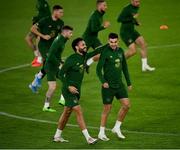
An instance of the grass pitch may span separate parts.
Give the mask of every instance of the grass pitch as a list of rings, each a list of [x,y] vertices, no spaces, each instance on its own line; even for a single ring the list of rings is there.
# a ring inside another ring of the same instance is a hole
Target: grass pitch
[[[52,102],[52,106],[58,110],[58,113],[46,113],[42,112],[42,108],[47,87],[46,77],[44,80],[42,88],[37,96],[32,94],[28,87],[34,75],[39,70],[36,68],[26,67],[4,72],[1,70],[14,66],[30,63],[33,58],[32,53],[25,43],[24,38],[31,25],[31,18],[35,13],[35,0],[28,0],[24,1],[20,0],[6,1],[1,0],[0,3],[0,60],[0,138],[0,148],[65,148],[81,149],[110,148],[149,148],[180,148],[180,99],[179,95],[180,89],[180,68],[180,59],[180,32],[179,28],[180,20],[179,12],[180,0],[174,0],[169,1],[159,0],[148,0],[142,1],[140,12],[140,19],[143,25],[137,29],[144,36],[148,44],[149,50],[149,63],[158,69],[152,73],[141,73],[141,65],[140,56],[138,55],[128,60],[129,69],[133,86],[133,91],[129,93],[132,106],[122,127],[123,131],[127,138],[124,140],[119,140],[109,130],[106,135],[111,139],[108,143],[99,141],[96,145],[88,146],[78,127],[66,126],[62,136],[68,139],[71,143],[53,143],[52,138],[56,129],[56,123],[63,109],[58,103],[61,85],[59,81],[58,87]],[[81,105],[83,108],[84,116],[90,132],[92,136],[97,137],[102,105],[100,91],[100,84],[96,76],[95,71],[96,63],[91,68],[89,75],[85,75],[82,91]],[[95,6],[95,2],[91,0],[73,0],[69,1],[65,0],[51,0],[49,5],[57,4],[61,4],[64,8],[65,13],[64,18],[65,23],[74,27],[75,29],[73,38],[81,36],[87,24],[88,19]],[[115,32],[119,33],[119,24],[115,21],[118,15],[123,6],[129,2],[128,0],[121,1],[115,0],[107,0],[109,8],[105,16],[105,20],[110,20],[112,24],[110,28],[100,33],[100,38],[105,45],[107,39],[108,32]],[[107,123],[107,128],[113,128],[120,105],[118,101],[114,100],[112,110]],[[68,44],[63,55],[64,57],[68,56],[73,52],[70,46],[72,39]],[[159,30],[159,26],[166,23],[170,29],[165,31]],[[72,115],[68,123],[72,125],[77,125],[74,114]],[[27,120],[27,118],[50,121],[47,123]],[[121,46],[125,49],[124,43],[120,42]],[[9,116],[10,113],[16,116]],[[21,116],[18,120],[17,116]]]

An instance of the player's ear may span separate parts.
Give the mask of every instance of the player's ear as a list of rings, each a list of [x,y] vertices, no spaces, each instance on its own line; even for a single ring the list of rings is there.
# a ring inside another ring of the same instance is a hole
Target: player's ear
[[[76,44],[75,49],[76,47],[76,52],[78,50],[78,46]]]

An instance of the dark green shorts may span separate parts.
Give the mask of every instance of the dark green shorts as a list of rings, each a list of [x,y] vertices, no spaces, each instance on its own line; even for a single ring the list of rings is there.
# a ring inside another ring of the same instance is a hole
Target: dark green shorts
[[[128,46],[135,42],[137,38],[141,36],[140,33],[139,34],[136,30],[133,32],[121,32],[120,35],[122,40],[123,40],[127,47],[130,47]]]
[[[47,74],[47,80],[50,81],[56,81],[56,80],[59,70],[58,66],[51,64],[53,63],[47,62],[45,64],[45,70]]]
[[[79,105],[79,103],[80,95],[78,94],[74,94],[70,93],[70,92],[67,87],[63,87],[62,90],[62,94],[65,100],[65,106],[70,107],[74,107],[78,105]]]
[[[102,96],[103,104],[112,104],[112,103],[115,96],[119,101],[119,99],[128,98],[128,94],[126,89],[125,86],[123,86],[119,88],[103,88],[102,86]]]
[[[38,48],[40,53],[43,59],[46,59],[48,54],[49,50],[50,47],[45,45],[46,44],[44,44],[40,42],[39,41]]]
[[[96,37],[83,37],[86,43],[88,50],[91,46],[94,50],[100,46],[102,46],[102,44],[98,38]]]

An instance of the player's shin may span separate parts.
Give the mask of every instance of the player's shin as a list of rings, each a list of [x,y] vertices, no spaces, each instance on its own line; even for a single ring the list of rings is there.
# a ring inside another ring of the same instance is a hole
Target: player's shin
[[[45,101],[43,109],[43,111],[56,112],[56,110],[50,108],[50,103],[53,95],[56,88],[56,82],[52,81],[53,82],[48,82],[49,87],[47,92],[46,95]]]

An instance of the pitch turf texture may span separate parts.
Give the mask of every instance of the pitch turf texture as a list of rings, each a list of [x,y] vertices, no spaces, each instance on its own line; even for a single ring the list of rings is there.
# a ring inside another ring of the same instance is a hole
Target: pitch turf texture
[[[31,24],[31,18],[35,13],[35,0],[28,0],[24,1],[20,0],[6,1],[0,0],[0,67],[1,71],[0,76],[0,148],[75,148],[79,149],[112,148],[171,148],[180,148],[180,99],[179,95],[180,89],[180,67],[180,31],[179,27],[180,21],[179,11],[180,1],[176,0],[167,1],[161,0],[148,0],[142,1],[140,12],[140,19],[143,25],[137,28],[147,41],[149,49],[149,63],[157,68],[155,72],[149,73],[141,73],[141,65],[140,56],[138,55],[128,60],[129,69],[133,85],[133,91],[129,93],[132,106],[122,127],[124,133],[127,138],[124,140],[119,140],[109,130],[106,135],[111,139],[108,143],[100,141],[95,145],[88,146],[79,128],[70,126],[66,127],[62,135],[71,142],[69,143],[53,143],[52,138],[57,127],[56,123],[63,109],[58,103],[60,92],[60,83],[58,80],[58,87],[52,101],[52,107],[59,111],[56,113],[46,113],[42,112],[42,108],[47,87],[46,77],[39,94],[32,94],[28,87],[34,75],[40,69],[29,67],[3,72],[2,69],[29,63],[32,61],[33,57],[32,53],[25,43],[24,38]],[[84,81],[82,87],[82,93],[81,104],[89,131],[92,136],[97,137],[102,108],[102,104],[100,92],[100,84],[95,73],[96,64],[92,65],[89,75],[85,75]],[[74,37],[81,36],[87,24],[88,18],[94,9],[94,0],[52,0],[48,2],[52,5],[60,3],[64,8],[65,14],[63,18],[65,23],[74,27]],[[101,32],[99,36],[103,43],[106,43],[106,38],[109,32],[119,32],[119,25],[116,21],[117,16],[122,8],[129,0],[107,0],[109,8],[104,18],[111,21],[111,27],[105,31]],[[115,122],[120,105],[118,101],[114,100],[112,110],[107,123],[107,128],[112,128]],[[23,117],[52,121],[48,123],[43,123],[35,121],[24,120],[25,118],[13,118],[16,116],[8,117],[2,114],[2,112]],[[70,46],[72,39],[67,45],[63,57],[69,56],[72,52]],[[158,28],[162,24],[168,24],[169,30],[163,31]],[[68,123],[73,125],[77,125],[74,113]],[[120,41],[121,46],[126,49],[125,45]]]

